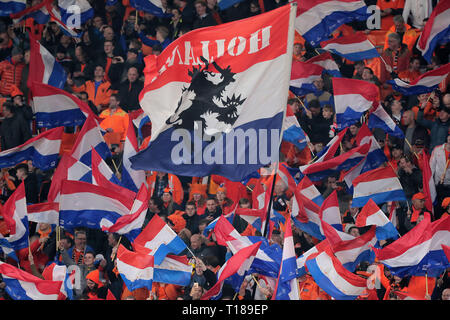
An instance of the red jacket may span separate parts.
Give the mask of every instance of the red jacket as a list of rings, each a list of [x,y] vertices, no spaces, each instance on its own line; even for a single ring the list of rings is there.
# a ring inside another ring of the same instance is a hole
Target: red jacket
[[[0,94],[5,95],[10,95],[11,91],[11,86],[14,85],[20,88],[20,84],[22,75],[22,71],[25,66],[24,62],[14,62],[10,57],[0,62]]]

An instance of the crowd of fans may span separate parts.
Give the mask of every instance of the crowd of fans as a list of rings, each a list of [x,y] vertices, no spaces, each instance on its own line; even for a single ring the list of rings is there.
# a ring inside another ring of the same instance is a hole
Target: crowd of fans
[[[108,132],[104,137],[114,155],[107,162],[120,179],[123,146],[130,113],[140,109],[139,94],[144,85],[143,58],[151,54],[157,55],[173,41],[191,30],[247,18],[287,4],[287,0],[244,0],[225,10],[219,10],[216,0],[161,0],[168,17],[161,18],[145,12],[136,13],[127,0],[119,1],[89,1],[96,14],[82,28],[84,32],[81,38],[72,38],[63,33],[55,22],[39,25],[27,20],[26,26],[14,24],[11,19],[4,17],[0,20],[0,59],[1,151],[7,150],[22,144],[42,130],[36,127],[27,84],[30,57],[29,36],[31,32],[55,57],[68,73],[65,89],[87,103],[95,114],[103,118],[100,126]],[[361,22],[344,25],[333,33],[333,37],[363,32],[374,41],[383,59],[376,58],[354,62],[332,55],[344,77],[369,81],[378,86],[382,105],[405,134],[405,140],[393,137],[378,129],[372,130],[376,139],[398,176],[407,198],[406,202],[388,202],[379,207],[388,215],[394,205],[397,218],[396,225],[400,235],[404,235],[418,223],[426,212],[422,180],[422,156],[428,155],[438,198],[431,214],[433,221],[450,213],[450,95],[447,77],[434,92],[413,96],[406,96],[394,91],[387,81],[396,77],[411,82],[424,73],[449,62],[449,43],[436,47],[431,64],[424,60],[415,45],[423,27],[437,1],[417,0],[365,0],[367,5],[377,4],[381,11],[381,29],[370,30]],[[198,300],[216,281],[216,273],[226,260],[227,248],[216,243],[214,236],[206,237],[202,231],[214,219],[230,211],[235,202],[241,207],[252,207],[252,190],[258,182],[268,183],[268,176],[251,180],[245,185],[217,176],[191,178],[160,172],[147,172],[147,182],[152,195],[143,229],[155,214],[161,216],[186,243],[190,249],[183,252],[195,266],[190,285],[184,287],[155,282],[150,292],[144,288],[129,292],[114,265],[118,242],[132,249],[126,237],[87,228],[78,228],[72,233],[64,231],[58,244],[54,225],[30,223],[30,247],[17,252],[20,261],[19,265],[4,255],[0,258],[40,278],[45,279],[45,267],[53,262],[66,265],[78,265],[83,273],[81,287],[75,290],[75,299],[105,299],[109,289],[116,299]],[[314,156],[337,134],[331,77],[325,73],[321,79],[314,82],[317,91],[301,97],[291,95],[288,103],[311,142],[308,149],[298,150],[294,145],[283,142],[280,155],[289,167],[298,167],[314,160]],[[381,265],[362,262],[356,271],[365,278],[377,267],[382,269],[382,286],[377,289],[377,299],[399,299],[394,291],[403,291],[422,299],[450,300],[449,268],[437,278],[418,276],[396,277]],[[0,180],[0,200],[3,205],[21,182],[25,184],[27,204],[46,202],[54,170],[40,171],[28,161],[13,168],[2,168]],[[361,208],[351,208],[352,198],[337,174],[315,184],[324,198],[337,189],[344,230],[357,237],[367,229],[355,227],[355,218]],[[274,279],[255,274],[247,277],[238,293],[225,286],[221,299],[270,299],[274,289]],[[300,295],[303,300],[331,300],[308,273],[299,279]],[[276,182],[272,204],[277,211],[289,214],[293,194],[280,179]],[[318,243],[317,239],[292,225],[297,258]],[[304,61],[318,54],[297,34],[292,59]],[[362,124],[351,125],[338,152],[343,153],[356,146],[355,138]],[[232,225],[243,235],[261,235],[259,231],[236,215]],[[70,151],[79,128],[66,127],[61,152]],[[270,243],[282,247],[284,226],[280,225],[272,234]],[[142,128],[141,150],[148,143],[151,123]],[[4,282],[0,282],[0,299],[9,299]],[[6,237],[9,231],[0,215],[0,232]],[[369,294],[358,298],[369,299]]]

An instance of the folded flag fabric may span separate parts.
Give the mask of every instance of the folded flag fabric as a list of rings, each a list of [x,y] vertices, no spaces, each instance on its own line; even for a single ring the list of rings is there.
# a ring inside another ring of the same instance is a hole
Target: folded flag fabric
[[[295,28],[313,47],[318,47],[321,42],[329,39],[334,31],[343,24],[355,21],[366,21],[369,17],[367,7],[364,1],[356,0],[297,0],[297,16],[295,22]]]
[[[342,36],[337,38],[321,42],[320,44],[322,49],[338,55],[342,57],[351,61],[360,61],[377,57],[381,57],[374,45],[370,42],[365,34],[361,32],[357,32],[357,33],[346,36]]]
[[[25,0],[12,0],[10,1],[1,1],[0,4],[0,16],[8,16],[11,14],[17,13],[22,11],[26,9],[27,1]]]
[[[30,139],[21,145],[4,151],[0,152],[0,168],[5,168],[12,167],[26,160],[32,160],[34,166],[44,171],[56,167],[60,149],[63,130],[63,127],[59,127],[44,132]]]
[[[386,167],[381,167],[364,173],[353,180],[354,191],[353,196],[352,207],[363,207],[371,198],[377,205],[388,201],[407,201],[401,184],[396,174],[390,165]]]
[[[378,128],[382,129],[387,133],[392,136],[400,138],[404,138],[404,132],[400,128],[393,120],[385,110],[380,103],[375,109],[370,112],[368,122],[367,124],[370,129]]]
[[[155,258],[155,264],[160,265],[168,253],[179,254],[187,247],[184,241],[166,224],[162,218],[155,214],[148,224],[136,238],[133,242],[137,244],[152,250],[152,254]]]
[[[243,280],[247,272],[252,264],[257,252],[258,252],[261,242],[259,242],[246,247],[241,249],[229,259],[225,263],[220,269],[217,274],[217,281],[212,288],[207,291],[201,298],[201,300],[216,300],[220,298],[223,285],[224,281],[231,276],[237,273],[240,277]]]
[[[392,274],[401,277],[412,275],[438,277],[450,264],[446,256],[442,246],[446,246],[450,245],[450,216],[446,216],[432,222],[429,214],[425,213],[425,218],[407,233],[392,243],[381,249],[374,249],[377,259],[388,267]]]
[[[410,83],[408,83],[398,78],[391,80],[387,81],[387,83],[391,84],[393,89],[394,90],[404,95],[419,95],[419,94],[431,92],[437,88],[442,81],[446,79],[450,71],[450,62],[440,67],[427,72],[421,75],[416,79]],[[448,11],[450,12],[450,8]]]
[[[358,122],[364,113],[373,107],[379,106],[379,88],[374,84],[363,80],[340,78],[333,78],[332,83],[334,95],[334,101],[336,113],[336,120],[338,129],[342,129]]]
[[[153,279],[154,273],[154,256],[131,251],[127,250],[122,244],[120,244],[117,251],[117,269],[120,275],[129,291],[133,291],[140,288],[146,288],[150,291],[152,288]]]
[[[326,52],[321,54],[307,60],[306,62],[316,64],[322,67],[326,73],[327,73],[333,77],[342,77],[340,70],[337,64],[330,53]]]
[[[27,207],[28,221],[39,223],[45,223],[55,225],[59,225],[59,203],[53,202],[44,202],[46,203],[41,203],[29,205]]]
[[[9,296],[14,300],[59,300],[62,281],[43,280],[25,271],[19,269],[9,264],[0,261],[0,272],[3,281],[6,285],[5,289]]]
[[[289,84],[289,90],[293,92],[295,95],[300,96],[305,95],[309,93],[313,93],[318,91],[315,85],[314,86],[314,81],[321,79],[324,69],[319,65],[311,63],[299,61],[293,61],[292,63],[290,83]]]
[[[372,199],[369,199],[362,209],[358,214],[356,218],[355,225],[358,227],[363,227],[371,225],[376,225],[376,235],[379,240],[386,240],[390,238],[396,239],[400,236],[397,230],[385,214],[377,205]]]
[[[6,226],[9,230],[9,236],[5,238],[9,242],[9,246],[15,250],[20,250],[29,246],[29,224],[27,210],[25,188],[25,183],[22,182],[8,199],[5,203],[2,209],[2,213]]]
[[[312,276],[319,287],[336,300],[354,300],[363,293],[367,286],[367,280],[345,269],[340,261],[334,255],[329,248],[317,254],[314,258],[310,257],[306,262],[306,264],[308,271]]]
[[[448,42],[450,38],[450,27],[448,22],[450,18],[450,3],[447,1],[439,1],[432,12],[429,18],[426,22],[422,32],[417,42],[416,48],[420,51],[427,62],[430,63],[435,49],[439,44]]]

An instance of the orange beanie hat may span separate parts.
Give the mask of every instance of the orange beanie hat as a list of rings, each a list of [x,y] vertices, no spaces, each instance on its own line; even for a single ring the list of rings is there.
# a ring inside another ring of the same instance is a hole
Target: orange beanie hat
[[[103,284],[100,280],[100,275],[99,270],[93,270],[95,271],[91,271],[90,273],[86,275],[86,279],[88,279],[96,283],[96,285],[97,283],[99,288],[103,286]]]
[[[174,227],[173,228],[176,233],[178,233],[183,229],[186,227],[186,220],[180,215],[176,213],[172,214],[173,215],[168,216],[168,218],[174,225]]]
[[[13,98],[20,95],[23,96],[23,93],[19,90],[17,86],[13,85],[11,87],[11,98]]]

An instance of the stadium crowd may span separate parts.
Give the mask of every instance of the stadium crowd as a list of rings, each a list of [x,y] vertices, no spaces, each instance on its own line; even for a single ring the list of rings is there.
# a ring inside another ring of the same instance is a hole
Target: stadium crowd
[[[218,9],[217,0],[161,0],[168,17],[162,18],[132,8],[127,0],[117,1],[89,1],[96,14],[82,28],[84,32],[81,38],[73,38],[65,34],[53,20],[42,26],[29,19],[18,25],[5,16],[0,19],[0,71],[1,151],[19,146],[44,130],[37,128],[30,103],[31,93],[27,84],[30,56],[29,33],[33,34],[66,70],[68,77],[64,89],[88,104],[93,112],[104,120],[99,124],[107,133],[104,137],[114,157],[105,160],[120,180],[123,148],[130,113],[140,110],[139,95],[144,86],[144,57],[153,54],[158,55],[173,41],[191,30],[248,18],[287,4],[286,0],[243,0],[224,10]],[[413,96],[406,96],[394,91],[387,81],[397,77],[409,83],[424,73],[449,62],[450,43],[436,47],[431,64],[425,61],[415,46],[425,23],[437,1],[417,0],[365,0],[367,5],[377,4],[381,11],[381,29],[369,30],[364,23],[357,22],[343,25],[333,33],[333,37],[362,32],[374,43],[387,65],[379,58],[354,62],[333,54],[343,77],[369,81],[378,86],[382,106],[405,134],[405,140],[390,136],[379,128],[371,131],[398,176],[407,198],[406,202],[389,202],[379,206],[389,217],[393,205],[397,214],[395,224],[401,237],[420,222],[426,212],[422,178],[422,156],[428,155],[438,197],[431,214],[432,222],[450,213],[450,96],[448,76],[434,92]],[[83,276],[81,287],[75,290],[75,299],[105,299],[109,290],[118,299],[198,300],[216,281],[216,273],[225,262],[229,249],[216,243],[214,236],[204,236],[203,229],[214,219],[229,212],[235,203],[244,208],[252,208],[252,191],[259,179],[253,178],[244,185],[219,176],[199,177],[185,177],[162,172],[147,172],[147,181],[151,197],[143,229],[155,214],[161,216],[185,242],[190,249],[183,252],[195,267],[188,287],[155,282],[150,292],[145,288],[129,291],[120,276],[115,265],[118,242],[132,250],[126,237],[96,229],[78,228],[74,232],[63,231],[59,243],[54,225],[30,222],[30,247],[17,252],[19,264],[2,254],[0,259],[16,266],[42,279],[46,277],[46,267],[52,263],[80,266]],[[338,132],[336,128],[331,76],[324,74],[321,79],[314,82],[318,92],[299,97],[291,93],[287,103],[310,140],[309,147],[301,150],[286,142],[281,143],[280,157],[287,166],[295,168],[309,163]],[[362,262],[355,273],[367,278],[377,267],[381,272],[381,285],[374,293],[369,290],[357,299],[400,299],[399,291],[421,299],[450,300],[450,269],[445,270],[439,277],[409,276],[402,278],[392,275],[383,264]],[[11,168],[2,168],[0,176],[0,200],[3,205],[20,184],[24,181],[28,205],[46,202],[54,170],[43,171],[34,167],[30,160]],[[352,198],[339,174],[314,183],[324,198],[337,190],[344,231],[353,235],[363,234],[368,229],[355,227],[355,217],[362,208],[351,208]],[[271,299],[276,279],[255,274],[247,277],[237,293],[225,285],[221,299],[258,300]],[[330,296],[318,286],[310,274],[298,278],[301,300],[331,300]],[[276,180],[272,207],[287,215],[292,207],[292,193],[280,178]],[[297,258],[317,244],[318,240],[292,225]],[[305,61],[318,54],[298,33],[294,43],[293,60]],[[338,153],[343,153],[356,146],[355,138],[362,123],[349,126]],[[60,154],[70,151],[80,127],[65,127]],[[254,227],[236,215],[232,225],[244,236],[262,235]],[[284,227],[281,223],[272,233],[269,244],[283,246]],[[139,146],[142,151],[149,143],[151,122],[143,126]],[[11,299],[5,290],[6,282],[0,282],[0,299]],[[0,214],[0,232],[6,237],[9,231]],[[267,184],[271,175],[262,175],[260,180]]]

